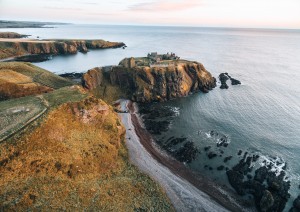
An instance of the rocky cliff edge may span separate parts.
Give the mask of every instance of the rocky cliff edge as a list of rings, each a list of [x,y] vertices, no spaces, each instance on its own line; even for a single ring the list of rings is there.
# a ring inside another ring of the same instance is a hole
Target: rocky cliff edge
[[[164,66],[157,66],[153,67],[149,66],[143,66],[127,67],[121,64],[127,64],[122,61],[119,66],[112,67],[109,71],[105,70],[102,68],[96,68],[88,71],[83,77],[83,86],[86,88],[91,90],[96,88],[102,84],[104,78],[108,79],[112,85],[117,85],[125,91],[133,101],[142,102],[159,101],[163,101],[185,96],[193,92],[201,91],[205,93],[212,89],[216,86],[216,80],[205,68],[201,63],[188,61],[178,61],[172,65]]]

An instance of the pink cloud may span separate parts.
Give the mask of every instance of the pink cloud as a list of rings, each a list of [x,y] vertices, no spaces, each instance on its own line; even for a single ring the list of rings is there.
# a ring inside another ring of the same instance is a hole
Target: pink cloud
[[[130,7],[129,10],[134,11],[146,11],[150,12],[165,11],[177,11],[184,10],[195,7],[200,5],[199,0],[178,0],[180,1],[164,0],[165,1],[158,0],[160,1],[142,3],[136,4]]]

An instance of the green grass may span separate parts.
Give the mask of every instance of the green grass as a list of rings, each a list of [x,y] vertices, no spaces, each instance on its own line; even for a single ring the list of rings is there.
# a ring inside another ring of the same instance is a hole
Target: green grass
[[[60,105],[67,102],[74,102],[79,101],[87,97],[87,94],[83,94],[78,88],[79,87],[73,86],[75,87],[65,87],[54,91],[50,93],[45,94],[38,97],[32,96],[25,97],[4,101],[0,101],[0,141],[1,141],[8,136],[18,131],[24,127],[33,119],[38,116],[43,114],[48,109],[55,108]]]
[[[46,110],[46,106],[42,103],[41,98],[29,96],[31,97],[26,97],[5,101],[1,101],[0,104],[0,141],[7,136],[19,130],[24,126],[26,125],[26,123]]]
[[[69,102],[75,102],[80,101],[88,96],[86,95],[88,94],[84,94],[77,89],[77,87],[66,87],[59,89],[49,93],[43,95],[44,97],[48,102],[50,107],[56,107],[64,103]]]

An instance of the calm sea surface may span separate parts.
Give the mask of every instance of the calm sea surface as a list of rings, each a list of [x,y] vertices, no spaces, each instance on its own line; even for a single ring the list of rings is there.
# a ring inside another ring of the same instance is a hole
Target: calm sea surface
[[[9,29],[11,31],[38,36],[42,39],[47,38],[66,38],[103,39],[111,41],[121,41],[127,44],[128,48],[124,49],[92,50],[88,53],[65,56],[56,56],[52,60],[35,64],[56,73],[75,72],[84,72],[96,66],[115,65],[124,57],[135,56],[144,56],[149,52],[157,52],[161,53],[174,52],[182,58],[201,62],[216,77],[222,72],[227,72],[233,77],[241,81],[243,85],[237,86],[231,86],[227,91],[216,88],[208,94],[199,93],[183,98],[161,104],[162,107],[168,106],[178,111],[177,116],[173,119],[170,130],[157,137],[184,136],[194,141],[201,150],[206,146],[215,144],[219,139],[209,135],[210,130],[229,137],[230,144],[225,150],[224,156],[236,156],[239,149],[261,155],[261,160],[284,161],[287,166],[288,179],[292,184],[290,192],[293,200],[300,192],[298,187],[300,183],[300,30],[264,30],[242,29],[203,28],[161,27],[111,26],[79,25],[67,25],[54,28],[28,29]],[[214,167],[224,164],[222,157],[209,161],[205,154],[199,154],[196,160],[190,164],[191,168],[200,172],[214,179],[221,184],[228,185],[225,172],[204,169],[205,164]],[[239,158],[235,157],[226,165],[228,166],[236,164]]]

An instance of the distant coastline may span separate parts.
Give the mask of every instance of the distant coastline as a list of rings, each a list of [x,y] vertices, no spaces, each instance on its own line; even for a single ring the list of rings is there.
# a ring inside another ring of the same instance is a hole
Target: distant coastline
[[[69,23],[50,22],[38,22],[20,21],[16,21],[4,20],[0,20],[0,28],[55,28],[47,25],[68,25]]]

